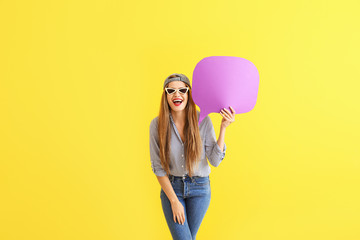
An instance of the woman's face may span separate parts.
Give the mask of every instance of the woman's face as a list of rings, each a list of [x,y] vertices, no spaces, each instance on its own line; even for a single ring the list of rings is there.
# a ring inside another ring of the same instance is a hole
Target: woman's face
[[[170,95],[166,93],[167,97],[167,100],[169,105],[173,111],[183,111],[185,108],[187,104],[188,100],[188,91],[186,94],[182,94],[178,91],[177,90],[174,94]],[[167,87],[170,88],[178,89],[181,88],[186,87],[185,83],[181,81],[173,81],[169,83]],[[174,103],[175,100],[181,100],[181,104],[180,104],[177,102]]]

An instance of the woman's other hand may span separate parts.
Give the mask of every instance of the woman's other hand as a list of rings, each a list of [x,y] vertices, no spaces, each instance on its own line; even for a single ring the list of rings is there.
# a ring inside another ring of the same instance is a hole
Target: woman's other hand
[[[234,109],[230,106],[231,113],[229,110],[225,108],[220,111],[221,116],[223,116],[222,122],[221,123],[221,127],[225,127],[225,128],[229,126],[231,123],[235,121],[235,114],[236,114]]]
[[[184,225],[185,219],[184,208],[180,201],[178,200],[177,200],[172,203],[171,204],[173,214],[173,218],[175,223],[178,222],[180,224]]]

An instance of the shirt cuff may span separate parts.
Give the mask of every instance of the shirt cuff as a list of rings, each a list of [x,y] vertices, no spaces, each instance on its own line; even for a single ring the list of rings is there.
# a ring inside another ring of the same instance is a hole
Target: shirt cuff
[[[166,171],[162,170],[163,169],[158,169],[156,171],[153,167],[152,170],[156,176],[166,176],[167,175]]]
[[[225,156],[226,149],[226,145],[224,142],[224,149],[222,152],[218,144],[216,143],[218,142],[215,143],[216,147],[215,146],[216,153],[219,157],[220,155],[221,161]]]

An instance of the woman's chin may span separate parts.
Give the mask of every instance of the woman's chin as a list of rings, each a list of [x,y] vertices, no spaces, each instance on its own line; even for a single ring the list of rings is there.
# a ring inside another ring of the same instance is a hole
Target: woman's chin
[[[171,106],[172,110],[176,112],[179,112],[185,110],[185,106]]]
[[[180,112],[184,110],[186,108],[173,108],[171,109],[175,112]]]

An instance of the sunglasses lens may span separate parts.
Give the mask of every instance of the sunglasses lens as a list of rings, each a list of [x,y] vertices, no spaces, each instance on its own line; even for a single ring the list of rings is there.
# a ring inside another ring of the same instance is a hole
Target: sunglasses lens
[[[176,91],[173,89],[168,89],[170,88],[166,89],[168,94],[172,94]]]
[[[178,90],[183,94],[185,94],[186,93],[188,89],[187,88],[183,88]]]

